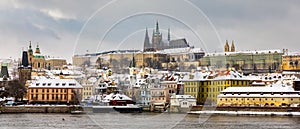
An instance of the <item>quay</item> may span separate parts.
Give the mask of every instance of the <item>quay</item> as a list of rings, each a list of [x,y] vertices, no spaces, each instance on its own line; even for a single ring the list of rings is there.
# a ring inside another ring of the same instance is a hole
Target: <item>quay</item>
[[[83,108],[81,106],[77,105],[72,106],[64,105],[19,105],[17,106],[4,106],[0,107],[0,113],[34,113],[71,113],[75,111],[83,111]]]
[[[252,111],[191,111],[187,113],[190,114],[198,114],[196,115],[205,114],[210,114],[227,115],[257,115],[274,116],[300,116],[300,112],[268,112]]]

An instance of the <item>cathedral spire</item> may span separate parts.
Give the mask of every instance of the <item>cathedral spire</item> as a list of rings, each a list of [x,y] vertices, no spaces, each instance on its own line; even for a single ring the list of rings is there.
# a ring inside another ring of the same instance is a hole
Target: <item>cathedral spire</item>
[[[149,50],[150,44],[148,33],[148,30],[146,27],[146,30],[144,42],[144,50],[145,52],[148,48]]]
[[[157,20],[156,25],[156,33],[155,31],[156,34],[160,34],[159,29],[159,25]]]

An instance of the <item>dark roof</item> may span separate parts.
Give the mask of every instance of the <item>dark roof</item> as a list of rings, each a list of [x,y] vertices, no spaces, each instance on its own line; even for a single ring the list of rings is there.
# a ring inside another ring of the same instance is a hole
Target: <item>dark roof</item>
[[[2,66],[1,69],[0,77],[7,77],[8,79],[9,75],[7,66]]]
[[[22,60],[21,64],[22,63],[21,65],[24,67],[28,67],[29,65],[28,60],[28,56],[27,51],[23,51]]]
[[[184,37],[183,39],[171,40],[169,43],[169,48],[182,48],[189,47],[189,45]]]

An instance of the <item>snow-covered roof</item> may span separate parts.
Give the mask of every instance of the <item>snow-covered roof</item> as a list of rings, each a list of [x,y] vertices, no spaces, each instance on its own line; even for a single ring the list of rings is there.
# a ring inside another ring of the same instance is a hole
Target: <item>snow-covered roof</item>
[[[30,88],[82,88],[82,87],[76,80],[72,79],[53,79],[43,78],[39,78],[36,80],[32,80],[32,83],[27,87]]]
[[[111,94],[105,96],[103,100],[106,102],[109,102],[111,100],[132,100],[132,99],[125,95],[121,94],[115,94],[111,93]]]
[[[47,60],[66,60],[66,59],[59,57],[51,57],[49,58],[45,59]]]
[[[171,98],[175,98],[174,97],[177,99],[195,99],[195,97],[190,95],[175,95],[177,96],[172,95]]]
[[[196,48],[187,47],[183,48],[180,48],[166,49],[158,51],[158,52],[166,54],[174,54],[185,53],[189,54],[187,53],[204,53],[204,51],[200,48]]]
[[[272,50],[257,50],[251,51],[249,50],[245,51],[229,52],[220,52],[210,53],[206,53],[206,56],[214,56],[227,55],[242,54],[261,54],[276,53],[281,53],[281,50],[279,49],[276,49]]]

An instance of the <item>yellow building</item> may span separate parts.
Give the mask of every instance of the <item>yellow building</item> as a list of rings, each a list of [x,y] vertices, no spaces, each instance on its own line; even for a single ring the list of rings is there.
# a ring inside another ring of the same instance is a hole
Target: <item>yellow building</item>
[[[250,79],[248,79],[244,77],[235,77],[232,75],[225,75],[218,77],[210,79],[209,79],[208,75],[204,75],[204,77],[206,76],[207,78],[200,77],[196,77],[195,75],[189,75],[189,78],[181,80],[184,84],[184,94],[186,95],[190,95],[195,97],[197,101],[197,104],[211,104],[215,105],[217,102],[217,96],[218,96],[220,92],[229,87],[236,87],[241,86],[246,87],[250,86]]]
[[[218,100],[217,105],[220,106],[296,106],[300,104],[300,91],[295,91],[289,86],[281,87],[283,86],[274,86],[272,87],[232,87],[228,88],[221,92],[218,96]]]
[[[76,80],[72,79],[51,79],[41,78],[37,80],[33,80],[31,84],[28,87],[28,99],[29,103],[39,103],[46,104],[44,103],[51,104],[69,104],[67,103],[74,104],[78,104],[78,103],[81,99],[82,87]]]
[[[99,58],[101,65],[109,65],[107,66],[115,70],[123,69],[127,69],[133,62],[135,65],[135,67],[140,68],[143,66],[146,67],[161,68],[161,63],[165,62],[167,58],[167,55],[165,54],[150,52],[126,52],[121,51],[123,52],[113,52],[100,55],[99,54]],[[78,58],[79,60],[79,57],[75,57]],[[74,56],[73,59],[75,58]],[[134,59],[134,63],[133,61]]]
[[[300,63],[299,65],[300,59],[300,54],[291,54],[287,55],[283,55],[282,58],[282,70],[285,71],[300,71]]]
[[[93,96],[94,90],[93,91],[94,88],[92,84],[85,84],[81,86],[83,87],[82,94],[82,99],[89,99]]]

